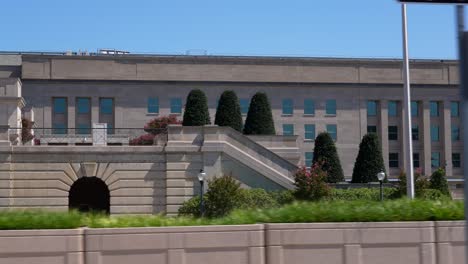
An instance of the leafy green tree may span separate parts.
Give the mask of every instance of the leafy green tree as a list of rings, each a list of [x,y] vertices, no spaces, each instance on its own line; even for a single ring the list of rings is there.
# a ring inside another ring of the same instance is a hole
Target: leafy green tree
[[[229,90],[223,92],[219,100],[219,101],[216,113],[215,120],[214,124],[220,126],[228,126],[242,133],[242,118],[239,101],[237,96],[234,91]]]
[[[182,125],[185,126],[202,126],[211,123],[208,109],[207,98],[203,91],[197,89],[190,91],[187,97],[186,105],[184,113]]]
[[[355,163],[353,170],[352,179],[352,183],[361,183],[374,182],[378,181],[377,174],[381,171],[385,171],[384,161],[382,155],[382,153],[378,137],[375,133],[365,134],[359,146],[359,151]]]
[[[422,197],[427,189],[430,188],[430,184],[426,177],[422,175],[422,173],[420,169],[418,169],[414,171],[414,178],[413,176],[414,181],[415,195],[417,197]],[[399,192],[401,196],[406,196],[407,192],[407,180],[406,173],[402,171],[401,171],[399,176],[398,179],[399,179],[397,187]]]
[[[438,168],[437,170],[432,173],[430,180],[430,188],[438,190],[445,195],[450,196],[450,193],[446,176],[445,170],[442,168]]]
[[[252,97],[249,108],[243,132],[248,135],[275,135],[276,133],[270,105],[268,98],[266,94],[267,93],[259,92]]]
[[[314,151],[313,164],[317,163],[321,164],[322,169],[327,173],[327,182],[334,183],[344,181],[344,176],[340,161],[338,155],[334,142],[330,135],[326,132],[322,132],[316,137]]]

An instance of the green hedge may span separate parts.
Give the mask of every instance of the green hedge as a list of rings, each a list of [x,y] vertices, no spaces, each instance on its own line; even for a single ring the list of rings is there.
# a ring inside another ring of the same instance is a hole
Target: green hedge
[[[351,188],[349,189],[332,189],[331,195],[325,199],[328,200],[333,200],[331,201],[339,200],[348,201],[361,200],[376,201],[380,201],[380,188]],[[400,198],[400,192],[395,188],[383,188],[384,200]]]
[[[400,199],[381,202],[360,200],[356,201],[340,201],[300,202],[292,203],[279,208],[261,209],[251,209],[237,210],[225,217],[212,219],[204,218],[176,217],[166,217],[161,215],[145,216],[122,216],[86,215],[73,212],[65,212],[59,213],[39,211],[14,211],[0,212],[0,229],[53,229],[76,228],[82,226],[93,228],[140,227],[215,225],[267,223],[302,223],[325,222],[371,222],[394,221],[430,221],[453,220],[464,220],[463,201],[441,200],[436,201],[426,200],[414,200]]]

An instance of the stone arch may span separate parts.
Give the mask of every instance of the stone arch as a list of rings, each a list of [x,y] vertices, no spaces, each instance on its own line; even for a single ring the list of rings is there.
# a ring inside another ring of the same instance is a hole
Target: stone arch
[[[97,177],[83,177],[75,181],[71,187],[69,193],[69,209],[75,209],[84,212],[97,211],[104,212],[108,214],[110,213],[110,192],[108,187],[104,181]]]

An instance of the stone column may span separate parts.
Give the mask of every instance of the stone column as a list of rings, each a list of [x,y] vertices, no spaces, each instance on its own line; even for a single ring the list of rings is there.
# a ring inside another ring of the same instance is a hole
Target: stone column
[[[442,112],[442,130],[443,154],[442,161],[445,161],[440,165],[445,165],[446,175],[449,176],[453,176],[452,167],[452,151],[451,128],[451,110],[450,106],[451,102],[449,101],[443,101]]]
[[[422,113],[423,131],[422,135],[423,139],[423,156],[422,154],[423,162],[424,174],[429,176],[432,172],[431,163],[431,147],[430,124],[430,102],[428,101],[423,101],[422,104]]]
[[[8,78],[6,79],[0,79],[0,145],[4,145],[19,144],[21,141],[21,108],[23,108],[25,104],[24,100],[21,94],[21,81],[17,78]]]
[[[382,100],[379,102],[380,110],[378,133],[380,136],[382,152],[383,157],[386,171],[389,173],[389,151],[388,130],[388,101],[386,100]]]

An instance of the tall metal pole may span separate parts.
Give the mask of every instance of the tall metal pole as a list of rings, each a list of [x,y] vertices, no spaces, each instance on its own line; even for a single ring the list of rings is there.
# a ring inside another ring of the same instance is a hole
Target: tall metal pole
[[[409,58],[408,55],[407,27],[406,4],[402,4],[402,22],[403,44],[403,54],[404,62],[403,64],[404,68],[403,72],[404,90],[404,108],[405,116],[404,139],[404,150],[406,153],[406,158],[404,162],[407,180],[407,197],[414,200],[415,194],[414,186],[413,157],[412,137],[411,110],[410,87]]]
[[[467,85],[468,81],[465,73],[467,60],[466,59],[466,41],[467,37],[466,33],[464,29],[464,6],[459,4],[456,8],[457,32],[458,41],[459,73],[459,79],[460,95],[462,99],[462,124],[465,128],[463,129],[463,143],[464,151],[463,149],[464,191],[464,201],[465,221],[468,221],[468,194],[467,187],[466,183],[468,182],[468,173],[466,164],[468,164],[468,130],[466,127],[468,120],[468,89]],[[465,263],[468,263],[468,243],[465,246]],[[465,228],[465,240],[468,239],[468,228]]]

